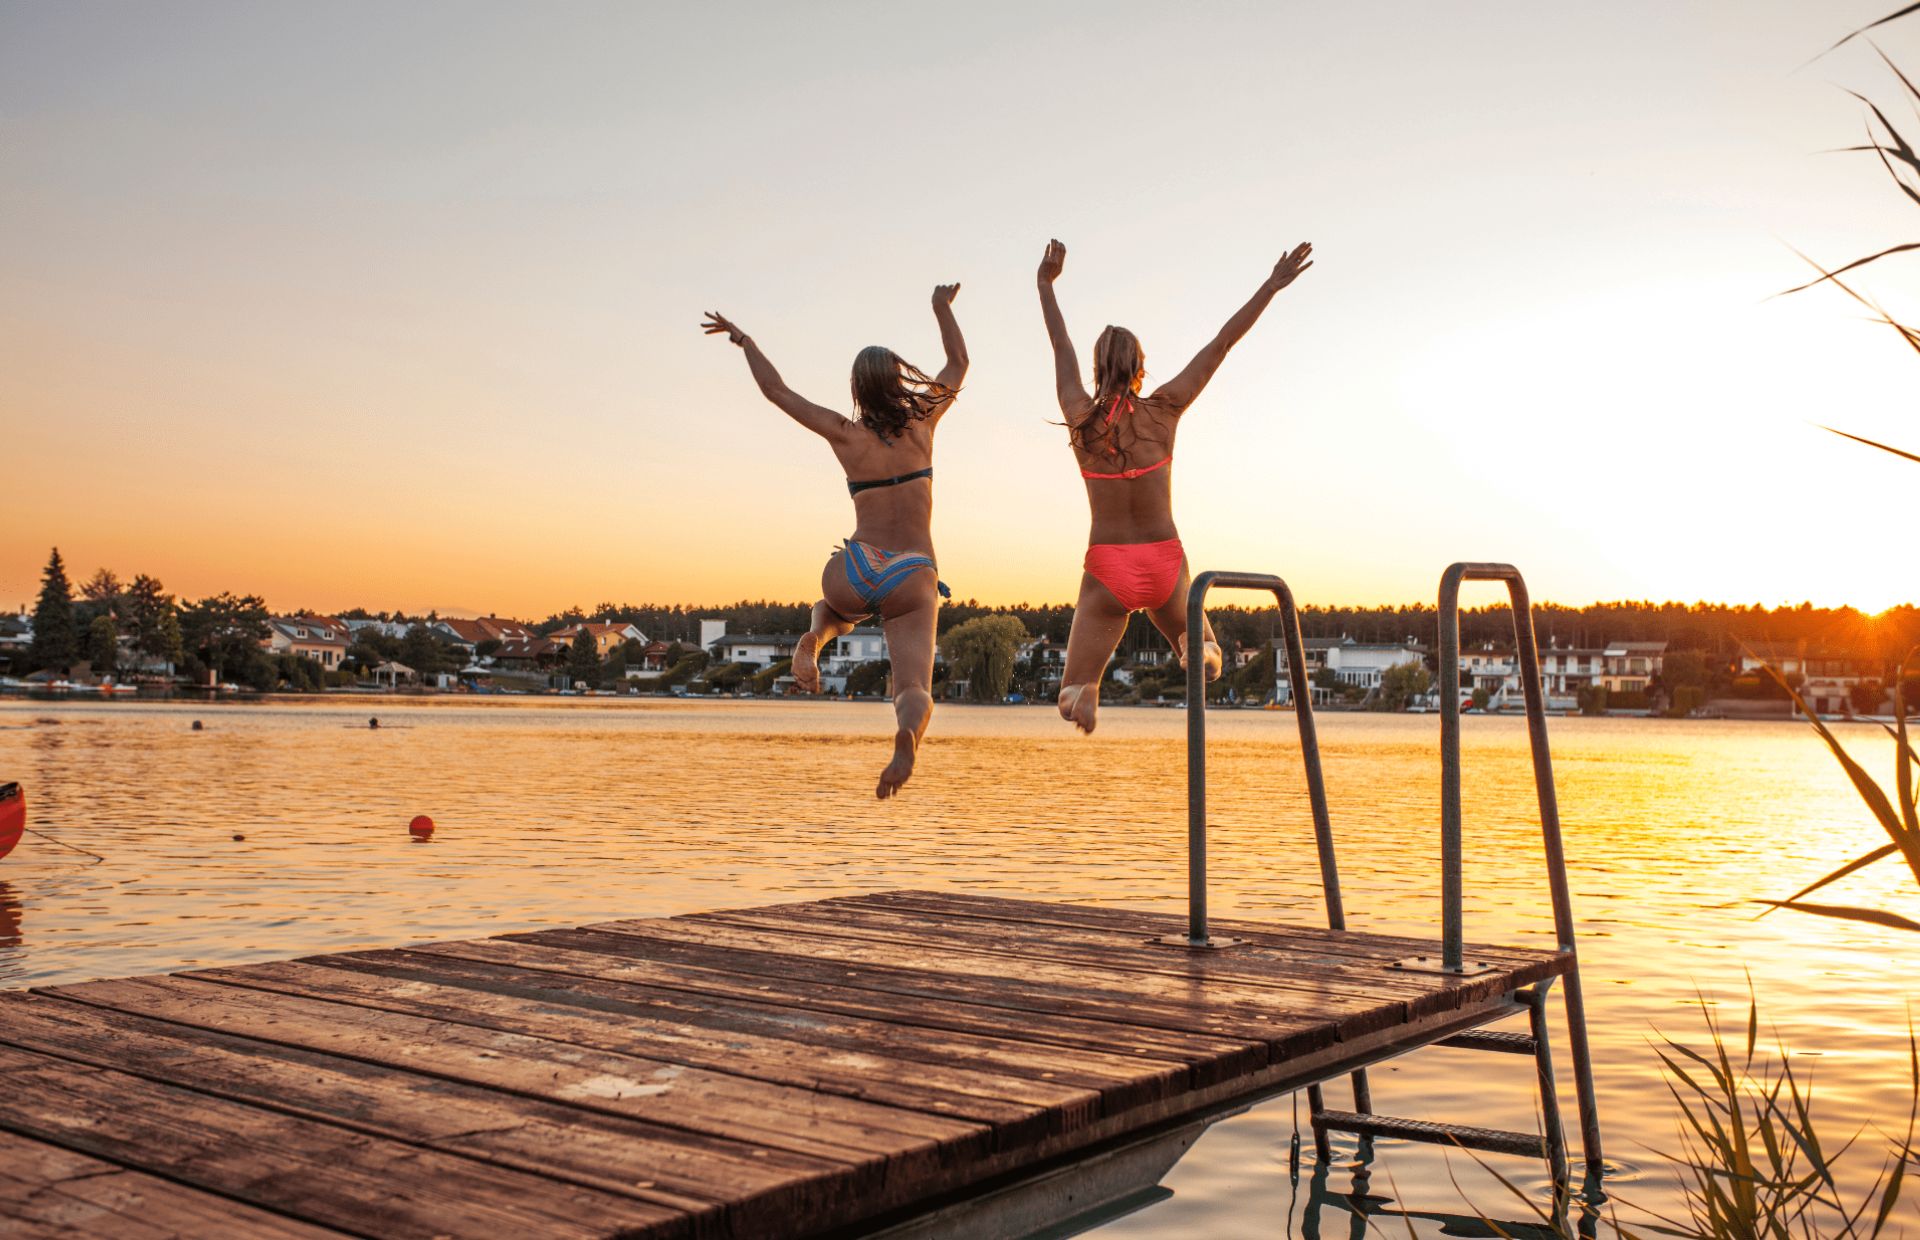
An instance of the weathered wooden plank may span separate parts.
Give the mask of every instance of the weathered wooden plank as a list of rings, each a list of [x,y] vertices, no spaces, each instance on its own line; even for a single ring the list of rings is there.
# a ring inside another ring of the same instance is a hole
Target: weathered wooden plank
[[[712,934],[689,933],[678,920],[628,923],[625,933],[590,928],[513,933],[494,941],[539,944],[618,957],[671,962],[776,982],[814,982],[929,1000],[939,1004],[1011,1013],[1002,1019],[1018,1022],[1030,1014],[1056,1014],[1115,1026],[1121,1039],[1140,1026],[1175,1035],[1258,1046],[1260,1055],[1305,1053],[1334,1040],[1337,1032],[1320,1018],[1303,1015],[1283,1017],[1267,1013],[1243,1020],[1236,1011],[1208,1005],[1187,994],[1174,999],[1112,984],[1111,978],[1093,986],[1087,977],[1029,976],[1024,969],[1006,969],[1003,976],[979,972],[951,975],[889,962],[885,957],[819,959],[779,953],[780,940],[755,935],[759,951],[708,942]],[[1246,1064],[1258,1066],[1252,1055]]]
[[[1018,1143],[1089,1120],[1099,1107],[1093,1090],[1072,1089],[964,1069],[952,1069],[860,1051],[825,1052],[800,1040],[727,1033],[570,1005],[529,1003],[523,998],[306,962],[279,962],[191,972],[182,975],[230,985],[289,993],[520,1033],[590,1048],[630,1054],[971,1120],[992,1126],[995,1144]]]
[[[1071,936],[1105,934],[1118,944],[1134,944],[1187,930],[1186,917],[1142,911],[995,899],[969,898],[902,892],[739,910],[754,915],[816,917],[892,915],[915,919],[963,934],[1002,933],[1011,927],[1018,934]],[[1437,944],[1418,940],[1276,923],[1234,922],[1231,935],[1226,921],[1214,918],[1209,925],[1217,933],[1261,946],[1307,968],[1332,970],[1371,979],[1382,966],[1409,955],[1433,951]],[[1469,947],[1502,967],[1522,967],[1537,963],[1544,953],[1527,949]],[[719,910],[695,917],[730,915],[727,910]]]
[[[8,1085],[0,1128],[344,1231],[399,1240],[516,1235],[597,1238],[618,1232],[647,1237],[688,1235],[687,1216],[647,1201],[601,1192],[327,1124],[223,1100],[128,1074],[11,1048],[0,1048],[0,1073]]]
[[[333,954],[323,958],[327,966],[469,988],[539,1003],[578,1006],[642,1021],[663,1021],[722,1034],[803,1040],[809,1048],[884,1055],[912,1063],[970,1070],[993,1077],[1002,1096],[1047,1104],[1082,1090],[1094,1090],[1104,1102],[1103,1110],[1125,1109],[1187,1087],[1183,1065],[1089,1050],[1064,1050],[1003,1038],[909,1026],[751,1001],[659,989],[575,975],[562,975],[440,955],[394,950]]]
[[[1011,958],[1034,958],[1072,964],[1091,963],[1125,972],[1148,972],[1187,979],[1228,980],[1291,991],[1307,988],[1316,996],[1331,992],[1366,999],[1382,995],[1422,1000],[1445,983],[1388,969],[1381,958],[1337,957],[1248,944],[1223,952],[1194,953],[1172,945],[1149,942],[1150,934],[1059,925],[1034,926],[851,905],[806,908],[721,911],[673,919],[919,945],[949,945]]]
[[[1187,931],[1185,915],[1086,904],[1009,898],[954,891],[896,891],[835,898],[810,903],[824,905],[852,904],[886,908],[910,908],[937,914],[1034,925],[1054,925],[1116,929],[1129,934],[1143,930],[1153,936]],[[1364,930],[1337,930],[1311,925],[1213,917],[1209,927],[1216,933],[1276,947],[1311,947],[1317,951],[1356,955],[1366,959],[1397,959],[1412,955],[1435,953],[1439,939],[1380,934]],[[1464,948],[1469,955],[1501,966],[1523,966],[1547,955],[1560,955],[1551,945],[1535,948],[1472,943]],[[772,907],[803,907],[791,904]]]
[[[114,1240],[340,1240],[344,1233],[283,1217],[250,1205],[125,1168],[60,1147],[0,1131],[0,1235],[12,1240],[69,1240],[86,1236],[110,1237]]]
[[[899,1019],[929,1006],[903,997],[868,1004],[865,1013],[841,1013],[814,1003],[784,1001],[724,974],[707,974],[713,981],[697,989],[686,977],[678,987],[660,987],[645,968],[623,977],[623,961],[571,952],[570,962],[599,961],[595,973],[561,972],[521,966],[518,957],[552,951],[521,943],[478,942],[434,945],[398,953],[357,953],[339,958],[341,962],[384,968],[404,963],[490,989],[554,988],[582,1002],[595,997],[685,1015],[717,1028],[790,1033],[798,1024],[813,1044],[867,1048],[926,1062],[976,1065],[998,1073],[1086,1085],[1125,1103],[1113,1090],[1123,1085],[1128,1096],[1143,1088],[1155,1093],[1184,1087],[1184,1062],[1170,1057],[1114,1052],[1112,1042],[1064,1045],[1035,1038],[1011,1037],[1003,1016],[996,1029],[953,1030],[921,1021]],[[431,963],[413,964],[420,957],[431,958]]]
[[[884,1160],[866,1168],[603,1115],[347,1059],[183,1027],[42,995],[0,992],[0,1039],[3,1043],[197,1090],[211,1096],[285,1112],[622,1195],[632,1195],[691,1216],[697,1234],[760,1233],[795,1221],[842,1217],[851,1198],[877,1188],[885,1171]],[[729,1217],[709,1223],[704,1216],[722,1211]]]
[[[986,1125],[794,1087],[497,1030],[273,992],[218,985],[192,978],[160,976],[75,984],[45,991],[63,999],[151,1017],[181,1025],[401,1068],[611,1114],[854,1164],[885,1157],[895,1175],[916,1175],[924,1158],[944,1162],[985,1152],[989,1144]]]
[[[1290,1022],[1301,1016],[1313,1017],[1339,1037],[1355,1036],[1411,1020],[1406,1001],[1389,996],[1357,995],[1335,986],[1316,986],[1311,980],[1288,992],[1205,978],[1111,969],[1103,965],[1001,955],[979,949],[844,937],[770,923],[750,928],[725,922],[677,918],[605,922],[589,928],[661,939],[698,942],[739,950],[862,963],[887,963],[950,976],[997,978],[1016,969],[1030,981],[1064,985],[1099,985],[1111,993],[1197,1008],[1199,1031],[1239,1037],[1256,1030],[1262,1017]]]
[[[496,938],[417,945],[407,950],[577,976],[623,981],[687,992],[747,999],[798,1009],[882,1019],[898,1024],[991,1035],[1050,1046],[1101,1051],[1183,1063],[1200,1084],[1265,1064],[1266,1048],[1259,1043],[1123,1023],[1098,1021],[1041,1010],[1025,1010],[1013,1018],[1001,1006],[987,1007],[949,997],[937,1000],[801,979],[784,972],[776,982],[758,974],[744,974],[664,962],[647,956],[649,941],[628,936],[587,936],[592,945],[583,949],[531,941]],[[560,938],[580,932],[561,931]]]
[[[1288,992],[1337,993],[1361,999],[1388,997],[1405,1000],[1413,1017],[1450,1009],[1551,975],[1552,957],[1541,957],[1498,973],[1470,979],[1392,970],[1387,958],[1332,957],[1249,941],[1229,951],[1196,953],[1147,943],[1145,932],[1061,925],[1035,926],[969,921],[901,910],[842,905],[781,910],[778,914],[753,911],[697,915],[687,920],[840,935],[882,942],[965,948],[1009,957],[1096,963],[1107,968],[1234,983]]]

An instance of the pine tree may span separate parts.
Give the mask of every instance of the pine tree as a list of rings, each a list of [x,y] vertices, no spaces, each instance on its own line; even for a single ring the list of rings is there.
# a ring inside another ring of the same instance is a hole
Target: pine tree
[[[100,604],[118,617],[124,588],[118,577],[111,569],[102,567],[80,587],[81,596],[89,602]]]
[[[165,593],[160,580],[141,573],[135,577],[125,594],[126,618],[131,628],[135,649],[150,660],[176,664],[182,657],[182,643],[174,597]]]
[[[43,574],[43,584],[34,613],[34,633],[30,653],[34,662],[43,669],[65,671],[78,657],[78,640],[71,588],[60,553],[55,546]]]
[[[601,669],[595,638],[583,622],[579,628],[571,644],[569,663],[569,671],[574,681],[581,687],[597,687]]]

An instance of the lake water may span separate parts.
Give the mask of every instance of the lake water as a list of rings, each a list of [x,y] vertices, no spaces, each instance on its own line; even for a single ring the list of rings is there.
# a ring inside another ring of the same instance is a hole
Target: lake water
[[[870,795],[892,729],[890,707],[812,702],[331,699],[270,704],[0,702],[0,776],[26,785],[32,825],[106,858],[96,862],[31,836],[0,867],[0,986],[22,986],[911,886],[1184,909],[1184,715],[1177,711],[1116,709],[1092,739],[1071,733],[1050,708],[941,707],[917,775],[900,800],[877,804]],[[1804,724],[1562,718],[1551,724],[1615,1197],[1665,1211],[1678,1207],[1676,1180],[1655,1151],[1676,1148],[1676,1121],[1649,1045],[1657,1030],[1701,1044],[1701,993],[1736,1030],[1750,973],[1764,1021],[1810,1075],[1831,1132],[1904,1123],[1908,1008],[1920,935],[1781,912],[1759,921],[1752,897],[1780,896],[1884,841],[1833,759]],[[1437,935],[1437,719],[1417,716],[1322,715],[1322,743],[1350,923],[1355,929]],[[1285,1097],[1213,1127],[1166,1181],[1172,1197],[1100,1230],[1104,1238],[1359,1235],[1350,1141],[1315,1189],[1310,1141],[1298,1177],[1289,1172],[1295,1108]],[[1319,922],[1323,913],[1291,713],[1222,711],[1211,716],[1213,905],[1217,915]],[[1521,720],[1465,720],[1468,938],[1550,947],[1552,939],[1525,733]],[[1429,1049],[1374,1071],[1375,1104],[1384,1112],[1532,1129],[1531,1071],[1524,1060]],[[1408,1216],[1418,1236],[1488,1235],[1447,1176],[1497,1219],[1527,1214],[1467,1158],[1382,1142],[1372,1164],[1366,1208]],[[1914,913],[1920,901],[1898,862],[1884,862],[1829,889],[1834,900]],[[1890,782],[1893,746],[1876,728],[1840,731],[1875,776]],[[1537,1163],[1496,1158],[1496,1165],[1537,1196],[1546,1190]],[[405,824],[429,813],[439,825],[431,845],[413,845]],[[1871,1129],[1853,1174],[1869,1180],[1880,1166]],[[1382,1235],[1406,1234],[1400,1217],[1380,1217]],[[1562,1038],[1562,1100],[1573,1118]]]

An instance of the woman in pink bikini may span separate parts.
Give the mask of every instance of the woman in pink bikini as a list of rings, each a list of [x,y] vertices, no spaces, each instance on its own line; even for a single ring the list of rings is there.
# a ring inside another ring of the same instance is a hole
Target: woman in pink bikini
[[[1055,358],[1057,395],[1086,486],[1091,510],[1091,528],[1058,701],[1061,715],[1089,734],[1096,725],[1100,681],[1134,611],[1145,611],[1187,665],[1186,613],[1190,580],[1186,557],[1171,512],[1170,469],[1178,420],[1198,396],[1235,343],[1250,329],[1273,297],[1311,266],[1311,244],[1302,244],[1282,257],[1256,293],[1176,377],[1143,396],[1144,358],[1138,339],[1127,329],[1108,325],[1094,346],[1094,393],[1083,387],[1078,361],[1052,287],[1064,266],[1065,246],[1053,239],[1038,270],[1039,295]],[[1203,658],[1208,681],[1221,675],[1221,654],[1209,624],[1203,635]]]
[[[811,628],[796,647],[791,673],[801,690],[819,691],[819,651],[872,615],[879,615],[887,637],[897,723],[893,758],[878,780],[877,797],[890,798],[909,778],[933,709],[931,691],[938,607],[948,588],[938,580],[931,534],[933,433],[955,398],[969,365],[965,345],[951,308],[959,284],[937,286],[931,299],[945,353],[945,367],[932,379],[883,346],[870,346],[857,354],[852,371],[853,418],[794,394],[751,338],[723,316],[710,312],[702,326],[707,335],[722,334],[744,351],[751,372],[766,398],[798,423],[828,441],[845,474],[856,514],[856,528],[823,570],[822,597],[813,607]]]

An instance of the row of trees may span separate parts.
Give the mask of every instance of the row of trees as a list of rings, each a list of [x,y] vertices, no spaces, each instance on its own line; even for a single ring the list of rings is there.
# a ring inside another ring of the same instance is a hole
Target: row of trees
[[[1572,607],[1549,603],[1535,605],[1534,620],[1539,641],[1573,647],[1594,647],[1617,641],[1666,641],[1670,651],[1696,650],[1720,665],[1734,661],[1744,646],[1762,642],[1800,642],[1841,656],[1891,660],[1920,642],[1920,607],[1905,604],[1871,617],[1851,607],[1817,608],[1808,603],[1776,607],[1707,603],[1620,601]],[[707,607],[602,603],[590,612],[576,608],[552,615],[534,627],[544,633],[581,621],[634,624],[654,638],[693,642],[702,618],[723,618],[732,632],[799,632],[808,628],[810,605],[759,600]],[[1309,606],[1300,609],[1303,632],[1310,637],[1350,636],[1361,642],[1416,641],[1431,645],[1437,634],[1438,611],[1428,604],[1373,607]],[[1017,620],[1028,635],[1064,643],[1071,628],[1074,609],[1071,604],[986,606],[970,599],[942,606],[939,622],[942,635],[981,617],[1002,616]],[[1227,606],[1208,609],[1223,645],[1261,646],[1279,635],[1277,609]],[[1463,610],[1460,620],[1463,645],[1511,644],[1512,610],[1503,604]],[[1135,615],[1119,647],[1122,657],[1163,644],[1144,615]]]
[[[75,591],[58,548],[52,549],[33,612],[33,637],[20,672],[46,671],[65,676],[83,665],[96,676],[124,673],[129,651],[134,668],[170,666],[194,679],[231,680],[265,690],[287,683],[298,688],[317,688],[343,676],[291,655],[273,656],[261,647],[270,632],[268,607],[261,596],[223,593],[183,602],[167,591],[160,579],[141,573],[125,583],[112,569],[100,568]],[[379,633],[367,633],[349,656],[359,655],[362,668],[397,654],[410,666],[423,665],[426,671],[443,670],[451,660],[448,647],[421,629],[418,637],[395,641],[389,650]]]
[[[27,654],[35,669],[46,668],[63,672],[84,661],[103,673],[113,673],[120,661],[120,638],[125,635],[138,656],[155,662],[176,662],[181,658],[183,637],[175,601],[158,579],[141,573],[125,586],[112,571],[101,569],[81,587],[77,602],[59,551],[55,547],[43,572],[42,585],[33,614],[33,640]]]
[[[116,672],[127,649],[145,664],[172,663],[191,674],[269,686],[289,677],[260,648],[269,631],[267,606],[259,596],[224,593],[182,603],[146,573],[127,581],[102,568],[75,590],[57,547],[43,572],[26,670],[66,671],[85,662],[99,675]],[[1660,640],[1669,643],[1664,688],[1697,688],[1703,695],[1771,691],[1769,685],[1742,685],[1726,671],[1745,646],[1760,642],[1799,642],[1834,655],[1891,660],[1920,643],[1920,607],[1901,605],[1871,618],[1852,608],[1776,607],[1614,601],[1575,608],[1547,603],[1535,608],[1535,627],[1542,643],[1589,647],[1622,640]],[[970,600],[942,607],[939,629],[950,675],[980,687],[969,692],[996,700],[1011,688],[1032,691],[1039,669],[1017,665],[1017,646],[1033,635],[1064,643],[1072,625],[1072,605],[985,606]],[[668,683],[682,683],[708,670],[690,663],[701,618],[721,618],[733,632],[798,632],[809,624],[809,605],[758,600],[713,607],[612,604],[557,613],[533,627],[545,633],[581,621],[635,624],[652,637],[678,643]],[[1350,636],[1361,641],[1431,641],[1438,625],[1435,609],[1423,604],[1397,607],[1305,607],[1300,618],[1306,636]],[[343,667],[362,674],[380,662],[394,660],[426,676],[458,670],[459,651],[418,624],[402,639],[362,629]],[[1277,609],[1228,606],[1208,611],[1224,646],[1265,649],[1278,632]],[[624,646],[603,657],[584,633],[569,651],[564,665],[576,683],[598,686],[622,680],[640,653]],[[1491,605],[1461,613],[1463,644],[1506,643],[1511,640],[1511,609]],[[1263,654],[1219,684],[1215,692],[1257,697],[1272,681],[1271,657]],[[1165,644],[1144,616],[1134,616],[1120,644],[1121,660]],[[1175,673],[1142,681],[1142,693],[1176,696],[1185,682]],[[379,618],[406,622],[409,617],[381,612]],[[356,608],[343,616],[372,617]]]

